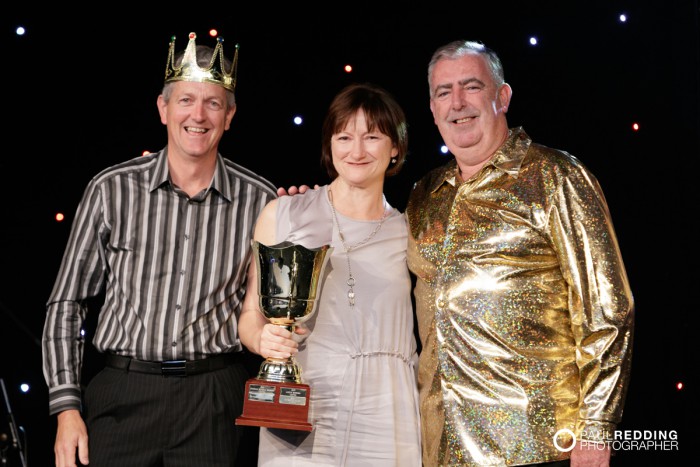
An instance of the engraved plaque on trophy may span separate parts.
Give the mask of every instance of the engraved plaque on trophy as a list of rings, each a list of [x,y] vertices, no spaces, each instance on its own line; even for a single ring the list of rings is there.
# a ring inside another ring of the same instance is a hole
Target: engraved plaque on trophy
[[[257,268],[258,287],[260,310],[269,322],[293,332],[297,325],[309,319],[315,311],[319,285],[332,248],[328,245],[313,249],[289,242],[268,246],[253,240],[253,253]],[[236,420],[236,424],[305,431],[311,431],[313,427],[308,420],[310,387],[302,382],[302,370],[292,355],[286,359],[267,358],[262,363],[257,377],[249,379],[246,383],[243,413]]]

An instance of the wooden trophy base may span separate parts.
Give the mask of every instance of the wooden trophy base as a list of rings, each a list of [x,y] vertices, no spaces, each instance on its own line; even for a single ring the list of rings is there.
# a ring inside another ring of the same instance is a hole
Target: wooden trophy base
[[[236,425],[242,425],[304,431],[310,432],[314,428],[308,421],[310,386],[305,384],[274,382],[254,378],[247,381],[242,415],[235,420]]]

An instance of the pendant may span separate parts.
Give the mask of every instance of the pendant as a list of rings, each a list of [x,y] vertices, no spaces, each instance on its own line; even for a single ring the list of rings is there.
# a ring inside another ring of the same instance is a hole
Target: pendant
[[[348,293],[347,294],[350,308],[351,306],[352,308],[355,304],[355,295],[353,285],[354,287],[355,281],[353,276],[351,275],[346,282],[349,287]]]

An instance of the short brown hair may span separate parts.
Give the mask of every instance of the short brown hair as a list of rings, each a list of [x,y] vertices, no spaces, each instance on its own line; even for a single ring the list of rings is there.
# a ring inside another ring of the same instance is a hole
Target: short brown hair
[[[331,140],[333,135],[342,131],[350,119],[360,110],[364,112],[370,132],[377,128],[382,134],[388,135],[398,151],[396,158],[397,162],[389,165],[385,175],[390,176],[397,174],[405,161],[408,149],[407,123],[404,111],[395,99],[389,92],[377,85],[369,83],[349,85],[339,92],[331,102],[322,127],[321,162],[331,179],[335,179],[339,175],[333,164],[331,148]]]

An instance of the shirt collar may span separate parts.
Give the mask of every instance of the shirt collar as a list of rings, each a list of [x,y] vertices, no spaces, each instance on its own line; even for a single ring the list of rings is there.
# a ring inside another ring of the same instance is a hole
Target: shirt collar
[[[216,191],[228,201],[232,201],[231,188],[231,183],[229,183],[229,174],[225,169],[225,163],[221,154],[217,154],[217,160],[214,175],[210,186],[210,190]],[[152,192],[161,187],[170,184],[169,171],[167,161],[167,146],[158,153],[156,163],[152,169],[152,176],[149,191]]]
[[[153,192],[160,187],[169,184],[169,175],[167,161],[167,147],[159,152],[156,157],[156,162],[151,171],[151,183],[149,188],[149,192]]]
[[[517,178],[523,161],[527,153],[532,140],[526,133],[523,128],[520,126],[509,130],[509,134],[505,142],[496,151],[484,167],[488,166],[492,166],[514,178]],[[456,160],[453,158],[450,162],[444,165],[435,178],[435,182],[430,189],[431,193],[435,191],[446,182],[454,187],[458,184],[459,175]]]

